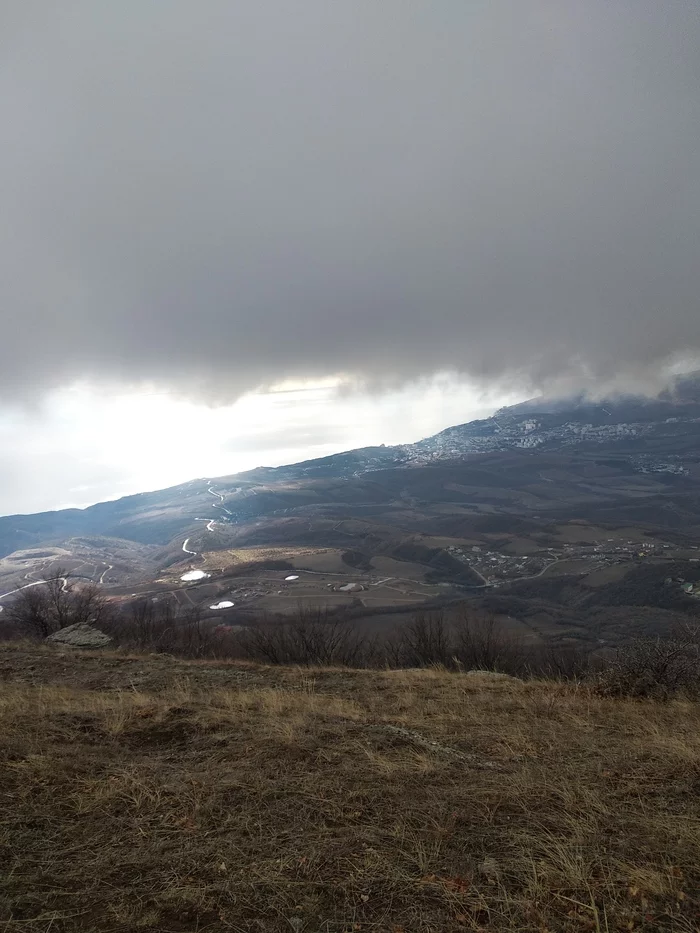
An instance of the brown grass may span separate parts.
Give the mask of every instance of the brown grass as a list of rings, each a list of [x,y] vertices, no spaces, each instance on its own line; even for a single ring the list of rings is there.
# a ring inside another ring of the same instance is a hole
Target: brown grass
[[[237,548],[209,551],[204,552],[204,558],[213,562],[216,566],[242,564],[253,564],[259,562],[271,560],[291,560],[301,557],[325,553],[328,549],[297,547],[250,547],[246,548]]]
[[[700,705],[684,702],[657,704],[599,698],[570,686],[437,671],[369,672],[256,668],[251,665],[189,663],[161,658],[77,655],[43,649],[0,648],[0,799],[3,808],[0,835],[0,929],[18,933],[78,931],[390,931],[697,931],[700,919]]]

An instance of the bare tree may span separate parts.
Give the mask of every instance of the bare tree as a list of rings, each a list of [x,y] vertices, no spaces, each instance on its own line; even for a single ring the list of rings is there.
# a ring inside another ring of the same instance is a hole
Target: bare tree
[[[402,633],[403,637],[404,663],[410,666],[425,666],[437,664],[447,665],[451,655],[448,630],[442,612],[435,613],[419,613],[413,620],[405,626]]]
[[[140,599],[129,604],[122,620],[120,618],[119,634],[126,641],[131,641],[136,645],[141,647],[153,645],[156,639],[157,619],[156,604],[150,599]]]
[[[526,670],[522,673],[563,681],[577,681],[589,675],[592,671],[594,664],[591,655],[591,650],[583,645],[561,645],[544,643],[529,646],[524,655]]]
[[[68,571],[58,568],[43,582],[21,589],[11,604],[6,607],[7,619],[32,637],[44,638],[70,625],[78,623],[98,624],[106,619],[109,612],[109,603],[95,584],[78,584],[71,580]]]
[[[211,648],[214,639],[212,625],[203,623],[201,607],[193,607],[185,611],[176,630],[177,647],[186,657],[197,658],[205,657]]]
[[[465,608],[455,624],[456,644],[454,654],[455,660],[466,669],[498,671],[506,673],[514,673],[523,666],[524,658],[523,652],[516,639],[507,634],[495,616],[475,614]]]
[[[283,622],[267,622],[247,628],[239,637],[240,647],[249,658],[275,664],[331,665],[356,666],[363,663],[371,646],[367,637],[351,624],[334,618],[323,608],[306,609],[300,605],[294,618]]]
[[[406,653],[404,631],[405,625],[395,627],[378,640],[378,650],[380,666],[387,667],[391,669],[399,669],[406,666]]]

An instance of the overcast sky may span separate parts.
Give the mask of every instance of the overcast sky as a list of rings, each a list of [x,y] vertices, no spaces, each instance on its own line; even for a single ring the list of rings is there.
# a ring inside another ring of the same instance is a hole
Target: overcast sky
[[[83,502],[170,481],[173,457],[199,473],[227,472],[248,465],[407,434],[419,436],[481,411],[480,385],[493,401],[517,392],[653,384],[663,368],[700,354],[700,4],[689,0],[229,0],[4,0],[0,5],[0,289],[0,483],[0,512],[77,502],[73,488],[82,488]],[[131,444],[161,436],[155,397],[184,428],[172,434],[172,457],[159,442],[140,469],[126,475],[120,459]],[[286,380],[345,388],[339,396],[324,387],[322,405],[305,392],[293,401],[294,419],[268,407],[268,389]],[[428,383],[434,394],[428,417],[411,421]],[[194,415],[213,435],[187,429]],[[435,372],[457,374],[433,383]]]
[[[109,498],[174,485],[198,477],[214,477],[266,465],[291,463],[367,444],[410,442],[431,434],[442,427],[490,414],[497,405],[518,401],[519,396],[486,395],[453,380],[439,379],[370,397],[364,394],[338,394],[331,385],[246,395],[231,405],[211,406],[176,398],[155,389],[134,393],[101,392],[83,385],[53,393],[31,412],[16,410],[0,419],[0,514],[86,505]]]

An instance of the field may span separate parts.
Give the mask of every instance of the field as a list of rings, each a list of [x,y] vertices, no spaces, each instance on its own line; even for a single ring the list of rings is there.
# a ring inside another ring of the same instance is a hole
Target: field
[[[389,557],[376,557],[366,566],[361,558],[358,566],[354,566],[349,553],[337,548],[285,547],[248,547],[204,552],[196,566],[211,574],[208,579],[183,591],[180,581],[182,565],[173,566],[161,579],[165,591],[175,593],[180,598],[184,595],[193,603],[206,606],[216,599],[226,598],[234,602],[237,610],[280,613],[296,612],[300,602],[308,606],[347,608],[360,606],[370,608],[393,606],[416,606],[425,601],[445,595],[445,586],[423,582],[429,567],[413,562],[395,560]]]
[[[297,931],[301,933],[489,931],[694,931],[700,923],[700,706],[690,702],[653,703],[603,699],[580,687],[436,670],[388,672],[270,668],[121,655],[76,654],[16,644],[0,649],[0,792],[2,796],[0,923],[8,933],[72,933],[76,931]]]

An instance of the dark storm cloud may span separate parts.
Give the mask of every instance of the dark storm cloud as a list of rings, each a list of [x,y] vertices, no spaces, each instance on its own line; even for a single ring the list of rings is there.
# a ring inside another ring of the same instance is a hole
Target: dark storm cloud
[[[700,7],[690,0],[425,0],[304,0],[191,0],[5,1],[0,17],[2,343],[0,347],[0,385],[7,398],[85,377],[129,382],[150,379],[219,398],[285,378],[339,373],[368,382],[390,382],[449,368],[492,380],[516,371],[545,382],[573,372],[597,381],[621,373],[646,373],[673,354],[700,351],[700,159]]]

